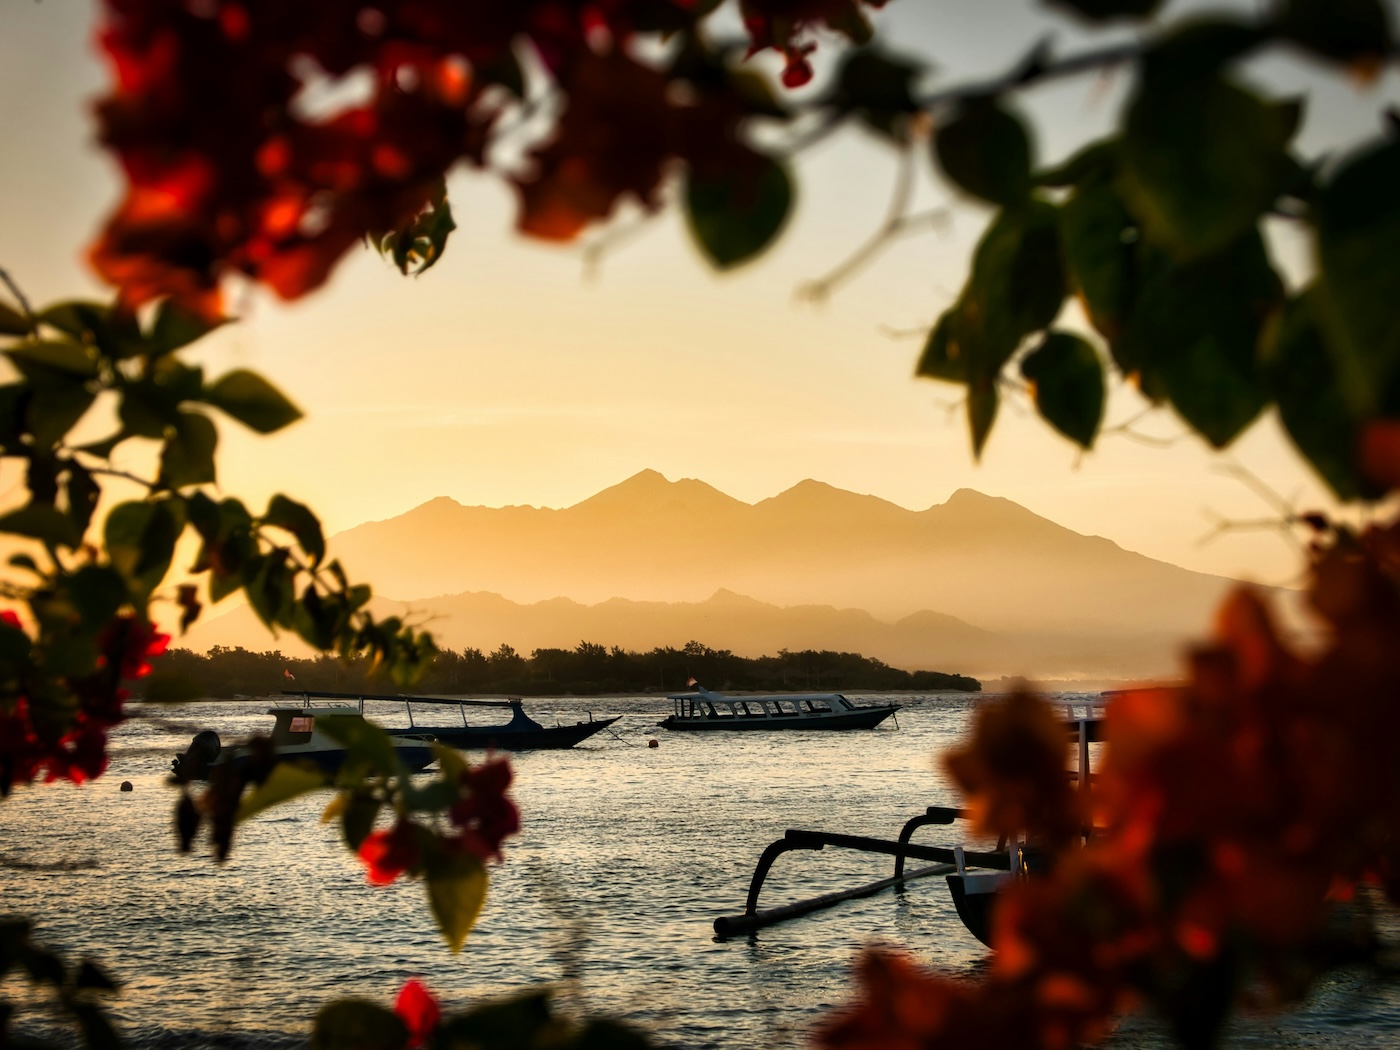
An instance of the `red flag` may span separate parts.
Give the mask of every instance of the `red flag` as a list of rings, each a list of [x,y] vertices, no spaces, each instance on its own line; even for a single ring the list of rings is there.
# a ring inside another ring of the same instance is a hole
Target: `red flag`
[[[295,675],[288,669],[284,668],[284,677],[290,680],[295,681]]]
[[[698,685],[697,680],[693,677],[689,677],[687,680],[687,687],[693,687]]]

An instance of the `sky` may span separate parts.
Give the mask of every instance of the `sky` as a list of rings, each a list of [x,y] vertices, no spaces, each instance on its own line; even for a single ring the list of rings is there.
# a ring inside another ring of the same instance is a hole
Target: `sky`
[[[396,515],[439,495],[466,504],[568,506],[647,467],[672,478],[696,477],[751,503],[810,478],[921,510],[966,486],[1011,499],[1066,526],[1189,568],[1276,583],[1297,578],[1299,550],[1275,529],[1231,531],[1203,543],[1216,522],[1277,518],[1276,498],[1304,508],[1329,506],[1321,486],[1267,415],[1223,454],[1211,452],[1166,409],[1150,411],[1130,388],[1114,389],[1106,424],[1134,423],[1083,453],[1037,420],[1028,404],[1006,404],[980,464],[973,461],[957,388],[912,378],[923,332],[954,297],[988,212],[940,184],[925,155],[919,157],[919,206],[948,208],[943,227],[899,243],[823,303],[804,302],[797,289],[838,265],[874,231],[884,214],[897,171],[895,153],[856,129],[812,149],[798,164],[800,200],[778,247],[751,266],[720,276],[706,269],[674,208],[648,221],[589,268],[583,245],[560,249],[517,237],[512,192],[498,180],[459,171],[448,184],[459,227],[441,263],[420,278],[405,279],[370,251],[351,254],[324,289],[291,305],[242,290],[232,300],[241,320],[202,343],[193,355],[213,376],[237,366],[263,372],[304,410],[307,418],[269,439],[221,424],[220,487],[258,506],[279,490],[316,508],[330,532]],[[106,77],[91,45],[97,6],[87,0],[0,0],[0,262],[37,303],[104,292],[83,262],[83,249],[119,195],[114,166],[95,146],[91,106]],[[877,20],[891,47],[932,59],[935,85],[1004,70],[1048,31],[1066,52],[1097,40],[1030,0],[894,0]],[[1393,72],[1367,90],[1287,56],[1254,63],[1247,75],[1279,92],[1308,94],[1301,148],[1314,154],[1372,133],[1385,106],[1400,101],[1400,77]],[[1023,100],[1037,130],[1040,159],[1053,161],[1111,126],[1128,86],[1123,78],[1094,76],[1038,90]],[[1307,274],[1307,249],[1285,230],[1270,230],[1275,258],[1295,282]],[[0,474],[0,503],[22,496],[17,474]],[[638,213],[623,209],[619,225],[639,223]]]

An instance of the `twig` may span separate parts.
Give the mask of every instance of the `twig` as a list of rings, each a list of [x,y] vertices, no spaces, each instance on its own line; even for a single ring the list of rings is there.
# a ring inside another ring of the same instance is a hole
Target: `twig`
[[[941,208],[910,214],[908,208],[913,192],[913,151],[907,148],[902,154],[890,205],[885,219],[870,238],[849,257],[823,277],[805,283],[797,289],[797,298],[811,302],[824,302],[838,286],[848,280],[866,266],[896,239],[917,231],[920,226],[938,226],[946,223],[950,217],[948,209]]]
[[[1134,416],[1122,423],[1100,429],[1100,436],[1119,436],[1146,446],[1163,449],[1172,447],[1187,437],[1185,432],[1172,437],[1160,437],[1143,433],[1134,429],[1136,423],[1156,410],[1155,406],[1144,409]]]
[[[37,328],[37,320],[30,303],[25,295],[6,269],[0,266],[0,279],[16,299],[24,316],[29,323],[31,332]]]

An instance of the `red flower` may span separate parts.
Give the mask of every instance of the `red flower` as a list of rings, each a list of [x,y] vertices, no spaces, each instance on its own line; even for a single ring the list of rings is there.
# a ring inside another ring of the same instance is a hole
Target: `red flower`
[[[363,841],[358,852],[360,859],[366,864],[368,881],[375,885],[388,885],[418,862],[420,854],[417,838],[418,832],[412,822],[400,819],[390,830],[373,832]]]
[[[409,1048],[421,1046],[429,1040],[441,1017],[440,1006],[424,984],[415,978],[411,978],[402,987],[394,1005],[394,1011],[409,1029]]]
[[[501,857],[501,844],[505,838],[518,832],[520,827],[519,812],[513,801],[505,795],[514,777],[507,759],[494,759],[466,770],[462,775],[461,784],[470,790],[471,794],[455,803],[450,812],[451,821],[462,830],[456,841],[460,847],[484,860]]]

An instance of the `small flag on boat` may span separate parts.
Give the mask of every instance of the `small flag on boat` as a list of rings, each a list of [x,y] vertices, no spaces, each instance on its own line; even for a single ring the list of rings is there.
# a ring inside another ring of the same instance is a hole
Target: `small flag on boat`
[[[693,677],[689,677],[687,680],[687,687],[693,687],[698,685],[697,680]]]
[[[284,677],[290,680],[295,681],[295,675],[289,670],[291,669],[284,668]]]

